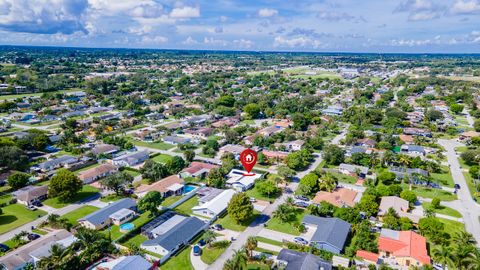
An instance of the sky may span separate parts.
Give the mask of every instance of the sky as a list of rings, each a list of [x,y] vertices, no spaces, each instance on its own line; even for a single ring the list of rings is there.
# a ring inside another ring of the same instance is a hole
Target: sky
[[[225,50],[338,52],[411,53],[480,53],[480,0],[293,0],[287,1],[265,0],[216,0],[194,1],[159,0],[0,0],[0,45],[30,45],[53,46],[134,48]]]

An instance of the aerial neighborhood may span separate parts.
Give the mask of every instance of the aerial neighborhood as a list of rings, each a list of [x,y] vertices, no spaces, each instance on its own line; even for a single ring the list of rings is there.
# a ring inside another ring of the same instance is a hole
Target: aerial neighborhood
[[[450,56],[419,59],[415,56],[300,54],[271,54],[210,52],[196,53],[102,49],[97,50],[66,48],[61,49],[8,47],[0,50],[0,210],[0,269],[152,269],[181,270],[293,269],[298,270],[341,269],[480,269],[480,205],[480,96],[479,69],[479,59]],[[256,152],[257,158],[252,170],[242,166],[241,153],[248,149]]]

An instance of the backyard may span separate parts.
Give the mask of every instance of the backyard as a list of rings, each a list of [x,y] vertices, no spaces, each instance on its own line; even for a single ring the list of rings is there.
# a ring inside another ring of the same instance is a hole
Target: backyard
[[[85,205],[77,209],[62,216],[60,217],[65,218],[66,218],[71,224],[76,225],[78,224],[77,220],[99,209],[100,208],[93,206],[89,205]]]
[[[272,217],[268,222],[267,225],[267,229],[273,230],[289,234],[296,235],[300,235],[301,233],[295,225],[296,224],[301,224],[303,217],[307,214],[305,209],[297,208],[295,210],[295,216],[291,221],[287,222],[282,222],[281,220]]]
[[[190,253],[192,248],[193,247],[189,246],[183,250],[179,253],[172,257],[164,264],[161,267],[162,270],[194,270],[190,260]]]
[[[97,194],[98,194],[99,190],[96,188],[89,185],[84,185],[81,191],[75,195],[72,199],[66,202],[61,202],[56,198],[50,198],[48,199],[43,202],[44,204],[54,208],[62,208],[70,204],[75,203],[75,202],[84,200]]]
[[[261,213],[255,210],[254,209],[254,213],[251,218],[244,222],[239,224],[237,224],[235,220],[232,219],[230,215],[228,215],[228,214],[223,217],[218,219],[215,223],[221,224],[223,228],[235,231],[244,231],[260,214]]]
[[[156,162],[162,163],[166,164],[165,163],[173,158],[172,157],[172,156],[165,154],[160,154],[156,156],[151,159]]]
[[[198,205],[198,198],[197,196],[193,196],[193,197],[184,202],[175,208],[173,210],[181,214],[187,215],[191,215],[193,213],[192,208],[193,207]]]

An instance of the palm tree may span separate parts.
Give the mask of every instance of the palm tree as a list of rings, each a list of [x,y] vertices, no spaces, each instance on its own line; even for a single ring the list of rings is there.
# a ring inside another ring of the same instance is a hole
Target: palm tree
[[[246,269],[248,259],[244,248],[243,250],[243,248],[239,250],[235,250],[234,253],[233,259],[235,267],[234,269],[237,270],[242,270]]]
[[[473,270],[480,269],[480,251],[479,251],[475,249],[469,254],[469,256],[463,259],[462,262],[463,265],[466,265],[466,270]]]
[[[256,238],[257,237],[250,236],[247,240],[245,246],[247,253],[248,257],[251,259],[253,255],[253,250],[257,248],[258,242]]]
[[[207,243],[209,247],[211,247],[211,243],[215,241],[216,237],[216,235],[212,230],[208,230],[204,233],[203,238],[203,240]]]
[[[424,209],[424,215],[427,217],[435,217],[435,210],[431,207],[427,207],[425,208]]]
[[[51,246],[50,251],[50,256],[48,257],[44,257],[39,261],[38,261],[36,265],[36,269],[42,270],[45,269],[45,270],[50,269],[59,269],[62,262],[68,255],[70,251],[57,244],[55,244]]]
[[[453,241],[459,246],[464,246],[475,245],[476,243],[476,241],[474,237],[469,233],[465,231],[458,231],[453,237]]]
[[[319,184],[320,190],[325,190],[329,192],[332,192],[337,186],[338,181],[337,180],[332,174],[328,173],[326,173],[322,178]]]
[[[232,257],[232,259],[228,259],[225,263],[223,267],[223,270],[236,270],[235,267],[235,263],[233,259]]]
[[[454,265],[453,261],[451,257],[452,256],[450,250],[447,246],[442,245],[433,249],[432,253],[434,260],[442,265],[442,268],[446,268],[444,267],[447,266],[450,268],[454,268],[453,265]]]
[[[456,246],[454,251],[452,254],[452,259],[457,267],[461,267],[461,269],[465,269],[465,267],[469,265],[468,264],[465,260],[466,258],[470,257],[472,252],[475,252],[475,247],[472,245],[460,245]]]
[[[283,222],[287,222],[291,219],[294,214],[293,210],[294,211],[293,207],[287,204],[282,204],[278,206],[278,208],[273,213],[273,217],[278,219]]]

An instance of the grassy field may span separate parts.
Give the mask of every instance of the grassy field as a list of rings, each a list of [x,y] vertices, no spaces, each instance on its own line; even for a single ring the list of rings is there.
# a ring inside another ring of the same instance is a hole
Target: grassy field
[[[273,202],[273,201],[281,195],[281,192],[279,192],[275,194],[271,194],[269,198],[258,191],[257,186],[255,186],[247,191],[246,190],[246,195],[250,197],[252,197],[258,200],[269,201]]]
[[[181,251],[182,252],[176,254],[176,256],[171,257],[165,264],[161,265],[161,269],[164,270],[194,270],[190,260],[190,253],[192,248],[193,247],[189,246],[188,247]]]
[[[353,177],[354,176],[347,175],[340,173],[335,172],[331,172],[332,175],[337,178],[339,182],[351,184],[355,184],[357,182],[357,178]]]
[[[283,245],[284,244],[280,241],[276,241],[271,239],[258,236],[256,237],[257,241],[269,244],[278,246],[282,247]]]
[[[193,197],[189,199],[175,208],[173,210],[179,213],[187,215],[191,215],[193,213],[191,209],[193,207],[198,205],[198,198],[197,196],[193,196]]]
[[[161,163],[166,163],[167,161],[172,159],[172,156],[164,154],[159,154],[161,155],[158,155],[152,158],[153,161]]]
[[[431,176],[435,181],[436,182],[441,185],[444,186],[453,188],[454,187],[454,183],[453,178],[450,172],[450,169],[446,166],[442,166],[442,173],[432,173]]]
[[[89,169],[94,168],[100,166],[100,164],[96,163],[91,165],[90,165],[82,168],[75,171],[73,172],[78,175],[80,173]]]
[[[19,98],[28,97],[38,97],[42,96],[43,93],[27,93],[23,94],[18,94],[6,95],[2,95],[0,96],[0,100],[11,100]],[[60,90],[62,91],[48,92],[53,94],[58,93],[63,93],[79,91],[81,89],[76,89],[72,90]]]
[[[421,187],[413,186],[412,190],[417,196],[425,198],[433,198],[437,197],[441,200],[444,201],[452,201],[457,199],[456,195],[450,192],[438,189],[432,188]],[[408,185],[404,184],[401,186],[405,189],[408,189]]]
[[[143,213],[133,220],[129,221],[129,222],[134,224],[135,228],[140,227],[151,221],[152,218],[149,217],[150,212],[145,212]],[[121,237],[123,234],[120,230],[119,226],[115,225],[108,227],[101,231],[108,236],[108,233],[110,233],[112,241],[113,240],[115,240]]]
[[[129,174],[133,177],[135,177],[141,175],[141,173],[130,168],[126,167],[122,170],[125,172]]]
[[[451,235],[452,236],[459,232],[465,231],[465,227],[463,223],[455,221],[439,218],[439,219],[445,226],[445,231]]]
[[[93,187],[89,185],[84,185],[81,191],[75,196],[70,201],[63,203],[58,200],[58,198],[50,198],[44,201],[43,203],[54,208],[61,208],[73,203],[79,201],[86,199],[98,193],[99,191],[98,189]]]
[[[179,200],[184,196],[171,196],[169,197],[168,197],[162,201],[161,206],[166,207],[167,207]]]
[[[444,206],[440,206],[439,209],[435,209],[435,212],[439,214],[442,214],[458,218],[461,218],[462,216],[459,212],[451,208]],[[424,209],[429,208],[431,204],[432,203],[427,202],[423,202],[422,205]]]
[[[77,220],[99,209],[100,208],[93,206],[89,205],[85,205],[73,211],[62,216],[62,218],[66,218],[71,224],[76,225],[78,224]]]
[[[218,219],[215,223],[222,225],[225,229],[229,229],[234,231],[238,231],[240,232],[245,230],[253,221],[255,219],[260,215],[260,212],[254,210],[254,215],[248,220],[240,224],[237,224],[228,214],[223,217]]]
[[[272,218],[268,221],[267,226],[268,229],[294,235],[300,235],[301,233],[294,225],[296,222],[301,223],[302,220],[306,213],[306,211],[302,209],[298,208],[296,208],[295,219],[289,222],[282,222],[278,219],[276,218]]]
[[[34,211],[27,209],[24,205],[18,204],[12,204],[2,208],[3,213],[0,217],[0,234],[11,230],[21,226],[22,225],[32,221],[38,218],[47,214],[47,213],[43,211],[38,209]]]
[[[271,269],[268,265],[264,264],[256,263],[251,263],[247,264],[247,270],[269,270]]]
[[[131,140],[131,142],[135,145],[139,146],[152,148],[162,150],[167,150],[171,149],[175,147],[174,145],[162,142],[151,142],[153,143],[148,142],[144,142],[136,140]]]
[[[201,260],[205,263],[209,265],[213,263],[228,247],[231,243],[228,241],[218,241],[220,242],[213,243],[210,247],[206,246],[203,250],[202,254],[201,255]]]

